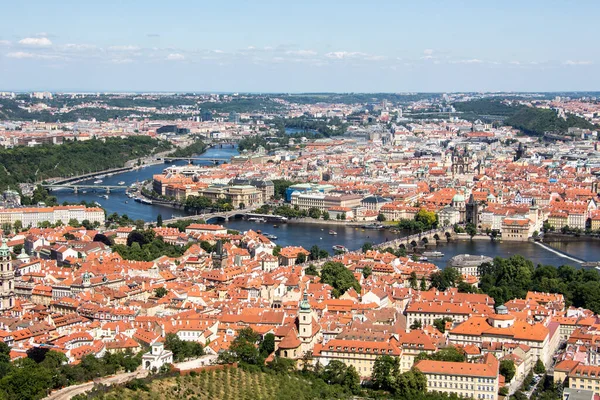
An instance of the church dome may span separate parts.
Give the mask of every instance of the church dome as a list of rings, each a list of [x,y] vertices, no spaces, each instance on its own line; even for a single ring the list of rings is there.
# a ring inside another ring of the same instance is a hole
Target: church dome
[[[452,201],[456,203],[457,202],[464,202],[465,200],[464,196],[460,194],[456,194],[453,198]]]

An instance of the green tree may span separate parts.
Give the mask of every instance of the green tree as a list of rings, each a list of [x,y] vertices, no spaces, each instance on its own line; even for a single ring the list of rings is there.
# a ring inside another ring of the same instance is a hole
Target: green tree
[[[297,264],[301,264],[305,263],[307,259],[306,254],[302,253],[298,253],[295,263]]]
[[[160,287],[155,289],[154,294],[156,297],[161,298],[165,296],[168,292],[166,288],[162,287]]]
[[[315,265],[314,264],[310,264],[305,270],[305,274],[307,275],[316,276],[320,275]]]
[[[272,254],[277,257],[278,255],[279,257],[280,252],[282,249],[282,247],[278,245],[276,245],[273,249],[273,250]]]
[[[261,355],[265,358],[275,351],[275,338],[274,334],[270,333],[267,333],[264,337],[260,344],[259,349]]]
[[[309,209],[308,212],[309,217],[315,219],[319,219],[321,216],[321,212],[319,208],[313,207]]]
[[[420,209],[415,216],[415,221],[423,224],[424,230],[428,230],[437,227],[438,222],[438,218],[436,213],[432,211],[428,211],[425,209]]]
[[[77,219],[71,218],[68,223],[69,226],[74,227],[80,227],[81,225]]]
[[[415,320],[409,327],[411,330],[422,329],[422,324],[421,320]]]
[[[163,225],[163,219],[161,214],[158,214],[157,217],[157,227],[162,227]]]
[[[546,371],[546,369],[542,361],[538,358],[534,367],[534,373],[537,374],[544,374]]]
[[[330,214],[326,211],[322,213],[323,218],[326,222],[327,221],[330,219]]]
[[[468,235],[472,238],[477,234],[477,229],[474,224],[470,223],[469,222],[466,226],[465,230]]]
[[[449,317],[443,317],[445,318],[436,319],[434,320],[433,325],[434,327],[440,331],[440,332],[445,333],[445,330],[446,322],[453,322],[453,319]]]
[[[353,273],[344,266],[344,263],[328,261],[321,267],[321,281],[332,286],[333,288],[333,296],[337,298],[347,291],[348,289],[353,288],[360,293],[361,288],[359,283]]]
[[[365,279],[372,275],[372,268],[368,265],[363,268],[362,274]]]
[[[452,346],[441,349],[434,353],[430,354],[423,352],[418,355],[415,359],[415,361],[424,360],[444,361],[451,362],[462,362],[466,361],[466,357],[464,351]]]
[[[413,289],[417,289],[418,279],[415,271],[412,271],[409,278],[409,283],[411,288]]]
[[[368,251],[373,250],[373,244],[370,242],[365,242],[362,247],[362,250],[365,254]]]
[[[515,363],[511,360],[506,359],[500,361],[499,369],[499,373],[503,376],[505,377],[506,382],[510,382],[514,376],[516,372]]]
[[[376,358],[373,367],[373,371],[371,375],[371,380],[375,388],[388,391],[392,391],[394,387],[399,374],[399,359],[388,355],[381,355]]]
[[[382,222],[386,221],[386,218],[384,214],[380,213],[379,213],[377,217],[377,220],[380,222]]]

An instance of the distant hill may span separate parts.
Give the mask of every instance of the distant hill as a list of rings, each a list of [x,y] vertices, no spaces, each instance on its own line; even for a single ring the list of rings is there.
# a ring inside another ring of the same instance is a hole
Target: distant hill
[[[536,108],[519,105],[509,105],[502,102],[500,98],[488,98],[464,102],[458,102],[453,104],[456,110],[462,112],[461,118],[468,120],[473,120],[480,119],[484,121],[502,121],[503,125],[508,125],[521,130],[524,134],[534,136],[541,136],[547,132],[555,132],[566,133],[569,127],[576,127],[588,129],[597,129],[599,128],[584,119],[567,113],[567,119],[560,118],[555,111],[546,109]]]
[[[540,136],[547,132],[555,132],[566,133],[568,128],[575,127],[589,129],[598,129],[597,127],[584,119],[567,113],[566,120],[559,117],[555,111],[546,109],[523,107],[513,115],[505,120],[504,123],[520,130],[527,135]]]

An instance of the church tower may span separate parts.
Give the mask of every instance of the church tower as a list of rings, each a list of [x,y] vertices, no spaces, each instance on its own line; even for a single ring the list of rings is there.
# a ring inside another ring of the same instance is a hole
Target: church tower
[[[11,309],[14,305],[14,272],[11,259],[10,250],[7,245],[5,238],[0,247],[0,312],[2,312]]]
[[[302,299],[299,305],[298,320],[298,324],[299,338],[303,341],[305,341],[313,336],[312,327],[312,320],[313,320],[311,307],[308,301],[307,291],[305,291]]]
[[[227,267],[228,261],[228,256],[227,251],[223,247],[222,240],[217,240],[215,251],[212,255],[213,267],[215,269],[221,269]]]

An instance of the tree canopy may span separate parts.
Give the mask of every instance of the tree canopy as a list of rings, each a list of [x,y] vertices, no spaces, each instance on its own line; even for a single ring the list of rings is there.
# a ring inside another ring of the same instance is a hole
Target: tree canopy
[[[353,288],[360,293],[361,287],[353,273],[344,266],[343,263],[329,261],[322,265],[321,274],[321,281],[330,285],[333,287],[333,295],[337,298],[351,288]]]

